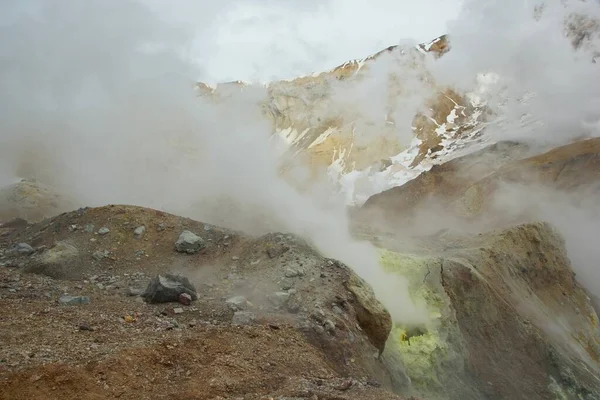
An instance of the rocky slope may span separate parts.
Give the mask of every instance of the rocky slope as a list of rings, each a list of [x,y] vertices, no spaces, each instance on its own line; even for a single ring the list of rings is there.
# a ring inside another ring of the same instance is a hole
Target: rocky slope
[[[438,211],[472,219],[481,216],[487,216],[503,211],[497,200],[508,185],[515,185],[548,189],[564,192],[580,189],[593,198],[598,189],[599,174],[600,140],[596,138],[576,142],[553,149],[543,154],[531,155],[524,144],[512,143],[499,143],[433,168],[407,184],[394,188],[371,197],[357,214],[365,218],[371,218],[375,215],[382,217],[380,221],[398,222],[418,215],[419,210],[428,210],[433,203]]]
[[[383,259],[390,269],[413,276],[411,289],[439,313],[438,321],[425,335],[420,329],[418,337],[400,349],[394,360],[403,359],[408,374],[420,395],[436,398],[558,398],[563,399],[598,398],[600,333],[593,297],[577,282],[562,238],[551,225],[535,223],[514,225],[540,216],[541,202],[550,203],[564,197],[569,198],[581,207],[597,207],[598,171],[599,139],[580,140],[535,156],[525,144],[502,142],[433,168],[412,181],[372,197],[355,214],[355,229],[360,236],[368,238],[382,248],[395,250]],[[398,340],[415,329],[408,326],[390,336]],[[558,206],[552,212],[558,214],[566,211]],[[501,231],[489,232],[495,227],[507,227]],[[419,360],[425,353],[427,362]]]
[[[389,272],[409,277],[412,297],[427,304],[431,322],[417,326],[395,321],[375,297],[369,286],[345,265],[317,254],[304,240],[288,234],[269,234],[258,238],[153,210],[124,205],[73,211],[32,225],[10,224],[1,231],[0,302],[4,310],[1,327],[0,398],[164,398],[215,399],[220,398],[393,399],[397,395],[436,399],[510,398],[515,399],[595,399],[600,393],[599,371],[600,342],[598,318],[585,291],[576,283],[560,236],[548,224],[528,224],[482,235],[457,235],[450,232],[423,239],[423,249],[407,252],[397,236],[380,237],[381,263]],[[141,296],[153,276],[170,272],[189,277],[198,299],[191,302],[150,304],[151,295]]]
[[[156,211],[133,207],[111,206],[70,212],[26,227],[5,228],[2,237],[0,302],[4,311],[0,331],[0,399],[68,398],[195,399],[244,398],[394,399],[391,376],[378,356],[384,347],[392,325],[388,311],[376,300],[370,287],[343,264],[322,257],[300,238],[285,234],[271,234],[257,238]],[[140,297],[152,276],[171,272],[188,276],[198,295],[189,306],[175,303],[150,304]]]

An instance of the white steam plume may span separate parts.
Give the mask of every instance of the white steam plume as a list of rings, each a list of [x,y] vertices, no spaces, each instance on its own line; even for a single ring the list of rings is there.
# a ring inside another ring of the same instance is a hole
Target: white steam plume
[[[270,127],[258,108],[265,99],[266,91],[263,86],[249,86],[238,96],[233,96],[216,105],[197,97],[193,89],[194,82],[201,72],[186,56],[191,42],[184,25],[168,25],[140,2],[122,0],[92,0],[84,2],[61,2],[39,1],[19,2],[1,25],[0,82],[0,117],[3,123],[0,145],[1,184],[14,181],[15,177],[35,178],[79,199],[82,205],[96,206],[111,203],[127,203],[156,208],[257,233],[273,230],[285,230],[307,237],[323,252],[350,265],[371,284],[398,321],[423,323],[427,314],[410,300],[405,281],[389,278],[380,270],[377,251],[370,245],[351,240],[344,206],[334,198],[324,204],[298,194],[278,176],[278,145],[270,140]]]

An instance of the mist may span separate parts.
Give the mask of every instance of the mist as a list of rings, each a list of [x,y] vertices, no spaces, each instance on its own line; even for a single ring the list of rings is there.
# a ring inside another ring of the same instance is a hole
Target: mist
[[[406,280],[386,275],[378,264],[378,252],[374,246],[351,239],[344,197],[336,193],[333,186],[323,181],[301,194],[279,174],[285,147],[260,109],[269,97],[265,85],[251,84],[215,102],[194,92],[199,77],[210,76],[211,32],[234,1],[214,5],[196,21],[176,12],[166,14],[158,2],[106,0],[72,4],[30,0],[2,6],[8,11],[0,21],[0,116],[4,122],[0,142],[0,187],[22,178],[36,178],[88,206],[123,203],[155,208],[258,235],[271,231],[293,232],[309,240],[327,256],[343,261],[369,282],[397,322],[422,323],[428,319],[425,307],[410,300]],[[431,72],[437,88],[449,86],[461,93],[477,91],[476,75],[486,73],[499,77],[482,95],[493,113],[484,133],[489,140],[524,140],[540,150],[550,145],[563,144],[581,136],[598,136],[600,93],[597,64],[592,63],[595,36],[584,36],[582,45],[575,51],[572,38],[566,34],[565,17],[575,11],[592,17],[600,15],[596,3],[550,2],[536,15],[536,2],[511,0],[505,2],[465,0],[458,17],[447,25],[452,49],[437,61],[427,56],[422,65]],[[333,113],[337,110],[352,116],[358,143],[368,143],[368,136],[390,128],[403,146],[412,140],[412,121],[416,112],[426,112],[422,105],[436,92],[424,73],[398,51],[381,56],[378,64],[371,64],[368,77],[351,88],[332,82]],[[594,252],[580,250],[586,243],[568,222],[555,219],[566,239],[576,272],[592,277]],[[579,219],[594,221],[589,206],[571,206]],[[446,224],[461,229],[461,222],[445,216],[430,226]],[[304,13],[316,12],[319,3],[298,3]],[[406,235],[421,231],[423,224],[406,227]],[[553,218],[554,208],[547,205],[541,217]],[[523,202],[508,202],[510,210],[522,210]],[[439,209],[432,207],[428,217],[439,215]],[[295,174],[302,176],[302,167],[295,165]],[[399,85],[400,91],[390,91],[390,85]],[[352,54],[348,59],[368,54]]]
[[[78,200],[82,206],[100,206],[108,204],[131,204],[158,209],[254,234],[276,231],[295,233],[309,240],[325,255],[345,262],[370,283],[396,320],[407,322],[424,322],[427,318],[425,308],[414,304],[408,293],[407,282],[400,278],[391,280],[380,270],[378,252],[372,245],[350,239],[345,204],[326,184],[319,193],[314,187],[310,196],[300,194],[279,176],[282,145],[259,108],[268,96],[264,85],[249,85],[240,92],[216,102],[200,97],[193,88],[203,69],[187,56],[191,44],[199,45],[186,30],[186,24],[173,25],[139,2],[102,0],[76,4],[33,1],[14,9],[10,17],[3,20],[0,71],[0,117],[4,123],[0,140],[0,186],[22,178],[37,179]]]
[[[471,0],[464,0],[458,18],[447,23],[452,50],[434,64],[432,71],[438,83],[456,88],[463,93],[471,91],[475,88],[475,77],[479,74],[491,74],[497,77],[496,83],[490,85],[484,96],[488,106],[495,114],[487,127],[486,135],[494,140],[518,140],[536,143],[539,147],[564,144],[576,138],[598,136],[600,85],[598,65],[592,61],[597,55],[599,34],[593,22],[600,17],[600,8],[596,1],[567,0],[532,1],[508,0],[503,2]],[[579,43],[576,50],[573,42],[578,39]]]

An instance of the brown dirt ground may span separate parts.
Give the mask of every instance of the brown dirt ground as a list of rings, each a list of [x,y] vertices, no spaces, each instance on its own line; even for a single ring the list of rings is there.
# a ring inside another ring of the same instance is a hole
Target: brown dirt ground
[[[282,268],[304,265],[306,276],[296,278],[297,297],[329,304],[347,293],[341,284],[330,284],[346,271],[337,266],[327,270],[320,255],[309,251],[292,239],[278,235],[256,239],[234,232],[157,211],[127,206],[109,206],[72,212],[23,228],[1,229],[0,259],[0,302],[3,312],[0,316],[0,399],[242,399],[400,399],[386,389],[386,379],[373,356],[374,349],[356,323],[352,298],[347,298],[349,307],[340,317],[325,307],[325,316],[335,321],[336,329],[334,336],[313,330],[309,316],[312,304],[294,316],[260,303],[259,297],[277,289]],[[144,288],[152,275],[169,271],[182,271],[189,275],[199,292],[199,300],[187,307],[176,304],[148,304],[126,293],[129,287]],[[53,277],[24,272],[36,270],[35,258],[58,242],[66,242],[78,248],[78,256],[63,263]],[[256,324],[240,327],[231,325],[232,310],[223,301],[243,288],[243,295],[255,301]],[[200,234],[210,244],[205,251],[190,256],[174,252],[174,242],[184,228]],[[13,259],[6,252],[7,246],[25,241],[38,249],[35,255]],[[90,296],[91,304],[72,306],[59,305],[57,300],[62,293]],[[291,250],[278,257],[268,257],[264,246],[277,245],[279,239],[290,242]],[[97,261],[91,256],[97,250],[110,250],[109,258]],[[132,231],[141,224],[147,227],[143,238],[135,238]],[[107,236],[97,235],[97,230],[105,226],[112,230]],[[94,232],[85,232],[84,226],[94,224]],[[356,340],[343,339],[352,331]],[[250,282],[250,287],[239,286],[239,282]],[[175,314],[175,308],[183,308],[183,312]]]

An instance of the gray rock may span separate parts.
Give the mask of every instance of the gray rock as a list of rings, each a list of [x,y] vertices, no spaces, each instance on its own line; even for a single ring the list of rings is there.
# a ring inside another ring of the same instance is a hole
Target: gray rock
[[[84,227],[84,232],[89,233],[93,233],[94,229],[94,225],[92,224],[86,224]]]
[[[88,304],[91,302],[90,301],[89,297],[85,296],[74,296],[64,295],[59,298],[59,304],[66,305],[79,305]]]
[[[335,327],[336,327],[334,322],[330,320],[326,320],[324,323],[324,327],[326,331],[330,333],[334,333],[335,331]]]
[[[164,275],[159,275],[152,279],[145,291],[143,297],[150,303],[155,303],[178,302],[181,294],[186,293],[191,296],[192,300],[198,300],[197,292],[195,288],[187,278],[183,276],[171,274]]]
[[[294,281],[290,279],[284,279],[281,283],[281,289],[284,290],[288,290],[288,291],[294,287]]]
[[[290,297],[290,294],[286,292],[276,292],[269,295],[268,298],[271,303],[272,304],[276,307],[278,308],[286,304]]]
[[[99,229],[98,232],[99,235],[105,235],[109,233],[110,231],[111,230],[106,227],[103,227]]]
[[[145,290],[143,289],[133,287],[129,287],[127,293],[130,296],[142,296],[145,292]]]
[[[285,277],[288,278],[292,278],[300,276],[300,275],[299,271],[289,268],[285,270]]]
[[[16,250],[19,254],[26,255],[30,255],[34,253],[35,251],[33,247],[26,243],[20,243],[16,245]]]
[[[175,314],[182,314],[184,312],[183,308],[177,307],[179,308],[174,308],[173,311]]]
[[[97,251],[92,254],[92,256],[95,260],[99,261],[103,259],[108,257],[110,254],[111,253],[107,250],[103,250],[101,251]]]
[[[248,325],[252,324],[255,320],[256,319],[254,314],[250,312],[244,311],[238,311],[234,313],[232,320],[232,324],[235,325]]]
[[[99,288],[97,289],[104,290],[105,288],[105,287],[102,283],[98,283],[96,286]]]
[[[247,299],[243,296],[235,296],[226,300],[226,302],[230,308],[234,310],[235,311],[244,310],[248,307],[248,303]]]
[[[81,269],[74,265],[73,261],[75,261],[79,253],[77,249],[72,245],[63,241],[55,243],[55,246],[33,256],[33,260],[25,268],[25,272],[44,275],[57,279],[82,279],[83,275]]]
[[[270,258],[276,258],[282,255],[288,251],[289,251],[289,247],[284,245],[279,245],[274,247],[270,247],[267,249],[267,253]]]
[[[139,226],[134,230],[134,234],[136,237],[140,237],[143,236],[146,230],[145,226]]]
[[[196,253],[201,250],[206,246],[203,239],[195,234],[185,229],[181,234],[175,244],[176,251],[183,253],[192,254]]]

